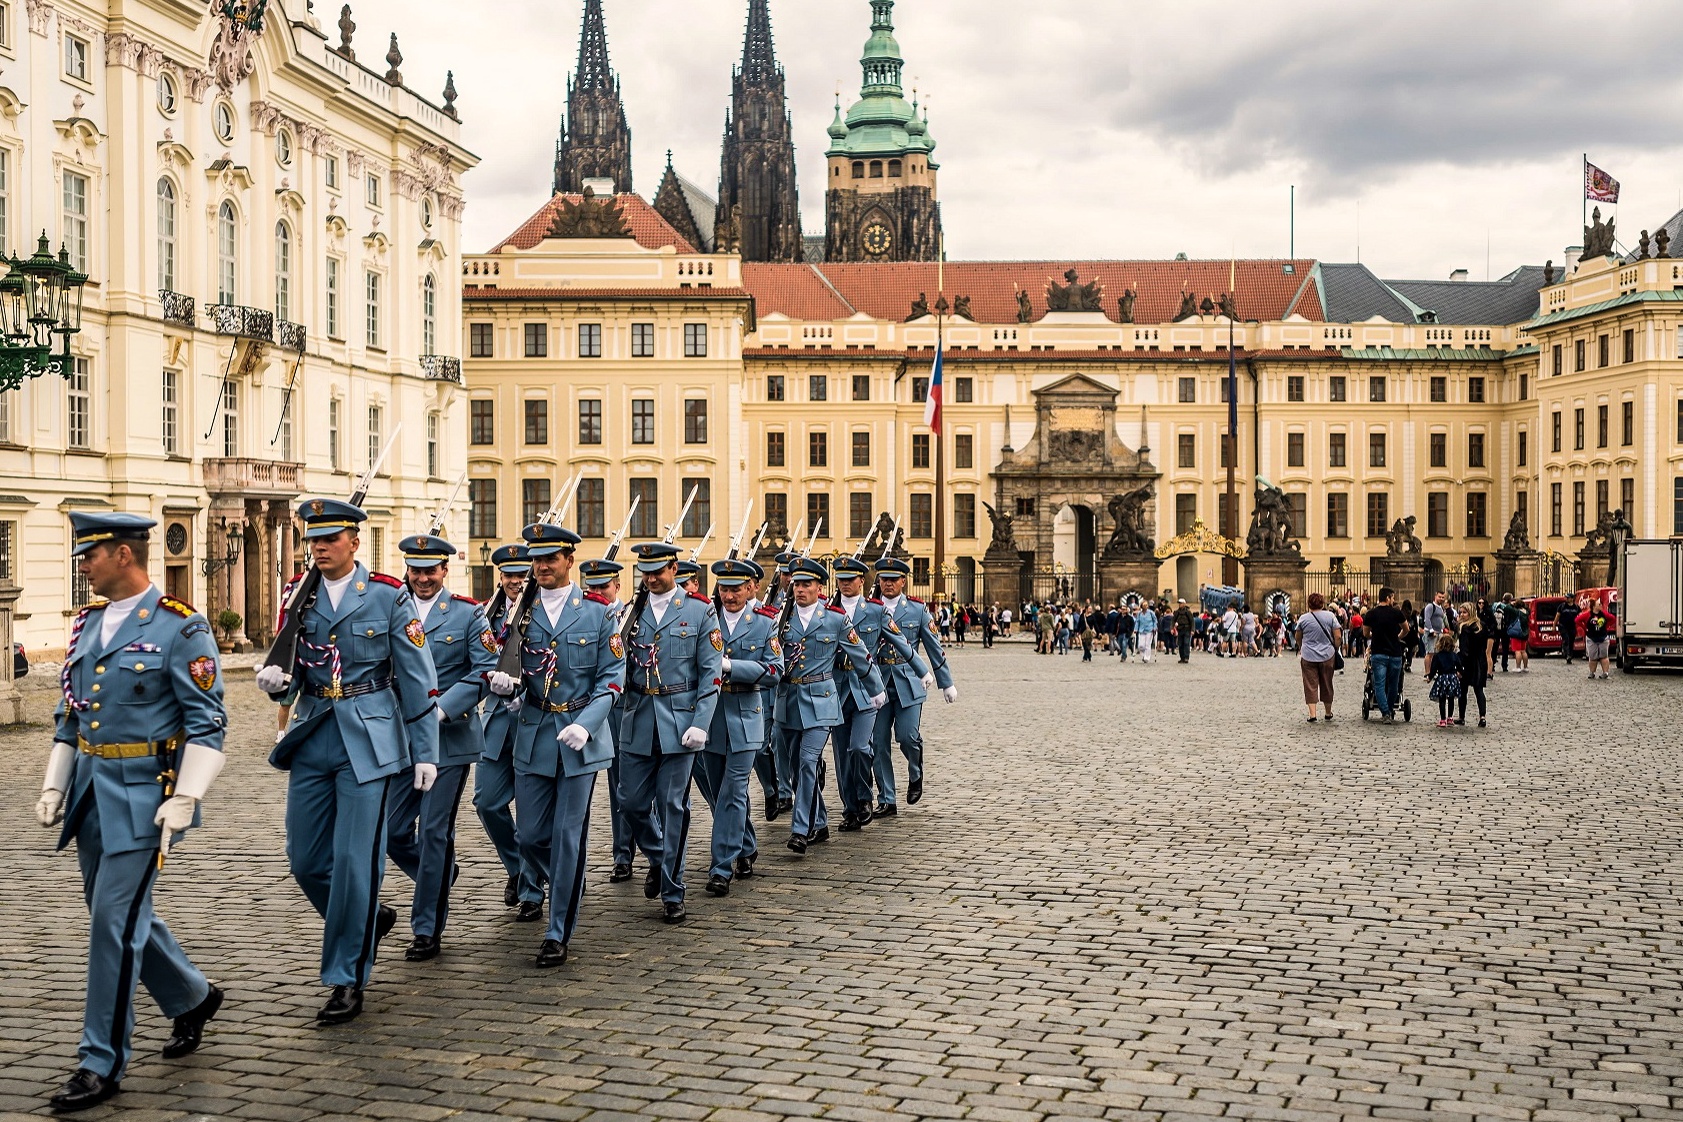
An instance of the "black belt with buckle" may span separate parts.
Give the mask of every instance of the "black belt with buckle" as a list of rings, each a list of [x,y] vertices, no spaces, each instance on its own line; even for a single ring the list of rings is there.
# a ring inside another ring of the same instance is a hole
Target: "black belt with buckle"
[[[673,695],[695,689],[695,682],[682,682],[673,684],[667,684],[651,687],[632,684],[627,687],[628,692],[653,697]]]
[[[309,685],[305,687],[304,692],[313,697],[324,699],[339,699],[356,697],[392,689],[396,681],[392,676],[372,681],[335,687],[331,684],[324,686]]]
[[[820,673],[786,679],[788,683],[794,685],[801,685],[821,682],[830,680],[834,677],[832,672],[827,671]]]
[[[723,683],[720,688],[722,693],[739,694],[748,694],[762,692],[764,687],[754,685],[750,685]]]
[[[535,691],[528,688],[526,692],[527,700],[542,711],[548,713],[570,713],[579,711],[586,707],[592,699],[591,695],[582,696],[563,703],[554,703],[549,701]]]

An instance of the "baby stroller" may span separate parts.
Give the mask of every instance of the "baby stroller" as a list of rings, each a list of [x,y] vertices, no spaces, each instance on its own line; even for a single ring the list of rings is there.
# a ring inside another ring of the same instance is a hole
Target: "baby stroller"
[[[1366,662],[1361,710],[1364,722],[1369,719],[1371,713],[1379,710],[1374,684],[1372,662]],[[1412,705],[1409,699],[1403,697],[1395,709],[1405,723],[1412,720]]]

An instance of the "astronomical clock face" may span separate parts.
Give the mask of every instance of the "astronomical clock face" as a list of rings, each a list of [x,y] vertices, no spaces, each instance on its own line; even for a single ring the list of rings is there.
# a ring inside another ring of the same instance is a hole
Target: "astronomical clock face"
[[[873,222],[864,229],[862,235],[862,244],[866,253],[875,256],[882,256],[889,253],[893,244],[892,232],[881,222]]]

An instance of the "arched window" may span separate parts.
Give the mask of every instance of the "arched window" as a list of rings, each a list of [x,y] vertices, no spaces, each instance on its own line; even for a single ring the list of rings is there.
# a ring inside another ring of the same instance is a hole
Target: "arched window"
[[[435,278],[429,274],[423,281],[423,313],[422,317],[423,339],[423,355],[435,354],[436,332],[437,291]]]
[[[854,161],[852,164],[852,177],[856,179],[860,178],[864,178],[865,172],[865,164],[861,161]]]
[[[159,179],[157,186],[157,232],[158,286],[160,292],[176,290],[176,236],[177,212],[175,188],[169,179]]]
[[[870,178],[879,178],[883,177],[883,163],[879,160],[875,160],[870,162]]]
[[[228,305],[236,302],[236,215],[232,202],[224,201],[219,207],[217,225],[217,287],[218,303]]]
[[[277,222],[275,230],[275,316],[278,321],[290,321],[290,290],[292,255],[292,246],[289,228],[285,221]]]
[[[899,160],[890,160],[888,163],[888,177],[900,177],[902,174],[902,162]]]

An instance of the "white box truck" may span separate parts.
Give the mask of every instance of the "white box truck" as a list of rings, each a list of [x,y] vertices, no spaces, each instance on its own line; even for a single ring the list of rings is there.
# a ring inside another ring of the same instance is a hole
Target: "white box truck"
[[[1683,538],[1652,540],[1629,540],[1625,543],[1620,606],[1617,614],[1619,663],[1624,671],[1631,674],[1639,666],[1683,666]]]

